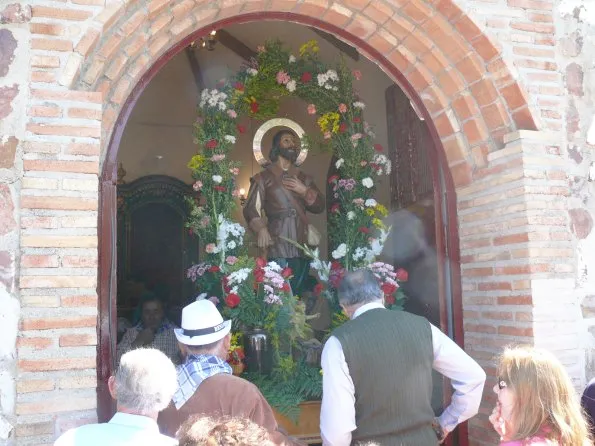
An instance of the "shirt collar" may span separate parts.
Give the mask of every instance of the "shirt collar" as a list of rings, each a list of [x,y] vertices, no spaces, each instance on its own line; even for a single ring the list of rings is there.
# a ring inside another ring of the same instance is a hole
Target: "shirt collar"
[[[159,432],[159,428],[155,420],[149,417],[145,416],[126,413],[121,412],[117,412],[108,423],[115,424],[124,426],[137,428],[142,430]]]
[[[382,308],[383,309],[385,308],[383,304],[378,302],[371,302],[366,304],[365,304],[358,308],[354,313],[352,319],[356,318],[367,311],[374,309]]]
[[[290,176],[297,176],[299,172],[295,165],[292,164],[288,170],[284,171],[278,164],[274,163],[273,163],[270,168],[277,177],[280,177],[285,173]]]

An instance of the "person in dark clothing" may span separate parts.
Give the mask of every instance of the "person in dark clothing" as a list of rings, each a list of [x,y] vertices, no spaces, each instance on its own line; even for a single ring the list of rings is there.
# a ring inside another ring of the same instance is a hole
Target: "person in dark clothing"
[[[592,435],[595,436],[595,378],[593,378],[588,384],[583,392],[581,399],[581,405],[585,413],[587,421],[588,421]]]

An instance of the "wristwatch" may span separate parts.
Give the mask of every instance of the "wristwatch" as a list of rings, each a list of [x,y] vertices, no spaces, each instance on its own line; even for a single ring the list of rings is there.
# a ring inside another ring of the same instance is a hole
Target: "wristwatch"
[[[438,418],[434,418],[433,423],[432,421],[432,426],[437,437],[439,443],[442,443],[446,437],[446,433],[445,431],[440,424],[438,420]]]

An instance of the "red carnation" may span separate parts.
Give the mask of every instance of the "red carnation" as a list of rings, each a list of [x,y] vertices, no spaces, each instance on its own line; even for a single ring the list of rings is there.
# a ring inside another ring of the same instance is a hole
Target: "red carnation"
[[[259,106],[257,102],[252,102],[250,105],[250,109],[253,114],[254,114],[258,113],[259,109]]]
[[[242,125],[238,124],[237,127],[238,132],[241,134],[245,133],[246,131],[246,127]]]
[[[226,188],[223,186],[219,185],[215,186],[214,185],[214,189],[217,191],[224,192],[226,191]]]
[[[342,269],[342,264],[338,261],[332,261],[331,266],[331,270],[335,271],[341,269]]]
[[[359,123],[361,122],[361,118],[359,117],[354,117],[353,120],[354,123]]]
[[[239,82],[237,82],[234,84],[234,88],[239,91],[244,91],[244,87],[243,83]]]
[[[324,288],[324,286],[320,283],[318,283],[314,288],[313,293],[317,296],[321,294]]]
[[[256,259],[256,263],[257,267],[261,268],[265,267],[267,263],[265,259],[261,257],[259,257]]]
[[[397,288],[395,285],[388,283],[383,283],[381,287],[382,290],[385,295],[391,295],[395,292]]]
[[[398,281],[402,281],[404,282],[408,280],[408,273],[405,269],[401,268],[398,268],[396,272],[396,278]]]
[[[210,267],[208,271],[212,273],[215,273],[220,271],[220,267],[216,265],[214,265]]]
[[[339,203],[335,203],[331,206],[330,211],[332,213],[338,213],[340,210],[340,205]]]
[[[256,269],[254,272],[255,282],[257,283],[261,283],[264,281],[265,275],[264,271],[261,269]]]
[[[231,291],[231,287],[228,286],[228,280],[226,276],[222,277],[221,281],[223,288],[223,289],[225,293],[229,293]]]
[[[337,176],[336,174],[329,177],[328,182],[330,184],[334,183],[335,182],[340,178],[338,174]]]
[[[380,152],[384,151],[383,150],[383,146],[380,144],[374,144],[374,147],[375,151]]]
[[[228,307],[233,308],[237,307],[239,304],[241,299],[240,298],[237,294],[231,293],[230,295],[229,293],[225,299],[225,302]]]
[[[291,268],[287,267],[281,271],[281,274],[283,278],[287,278],[291,277],[293,273]]]
[[[309,72],[304,72],[301,77],[301,81],[304,83],[307,83],[311,81],[312,79],[312,74]]]
[[[385,295],[385,303],[388,305],[393,305],[395,302],[396,301],[394,296],[392,295]]]
[[[364,233],[364,234],[368,234],[370,232],[369,228],[363,226],[358,228],[358,231]]]
[[[286,282],[282,285],[281,290],[281,291],[285,292],[289,292],[290,290],[290,288],[289,283]]]
[[[345,123],[341,123],[339,127],[339,131],[340,133],[344,133],[347,129],[347,124]]]
[[[209,149],[213,149],[217,147],[218,145],[218,141],[214,139],[210,139],[205,145],[206,148]]]

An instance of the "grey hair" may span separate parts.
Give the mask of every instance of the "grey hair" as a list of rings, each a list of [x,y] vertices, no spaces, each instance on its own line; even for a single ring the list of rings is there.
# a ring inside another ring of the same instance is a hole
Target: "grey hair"
[[[118,405],[126,408],[140,415],[150,415],[165,409],[170,402],[177,387],[177,376],[175,367],[171,360],[163,353],[156,349],[141,349],[131,350],[123,355],[115,375],[115,388]]]
[[[364,304],[371,302],[382,300],[383,294],[377,279],[369,269],[361,269],[348,272],[341,281],[338,290],[339,303],[347,307]]]

